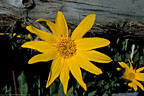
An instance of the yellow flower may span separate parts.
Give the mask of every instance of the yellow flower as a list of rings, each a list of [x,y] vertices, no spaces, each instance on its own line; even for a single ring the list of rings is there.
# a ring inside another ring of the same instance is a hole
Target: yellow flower
[[[18,38],[21,38],[21,36],[19,35],[16,34],[18,33],[13,33],[12,36],[15,36]],[[11,33],[0,33],[0,35],[9,35]],[[18,36],[16,36],[16,35],[17,35]]]
[[[134,88],[135,91],[137,91],[137,86],[139,86],[144,92],[144,88],[143,85],[138,81],[144,81],[144,73],[141,73],[142,70],[144,70],[144,67],[139,68],[136,70],[137,69],[133,69],[133,67],[130,61],[129,59],[130,67],[125,63],[123,62],[119,62],[120,66],[124,68],[125,70],[124,74],[123,74],[122,78],[127,80],[131,82],[127,84],[129,85],[127,86]]]
[[[28,34],[27,37],[31,40],[33,40],[32,36],[30,35],[32,34]]]
[[[30,64],[38,62],[43,62],[51,60],[53,60],[51,67],[51,69],[46,86],[47,87],[49,87],[58,76],[60,76],[60,80],[63,86],[65,95],[67,92],[68,82],[70,77],[69,76],[70,71],[74,77],[78,82],[84,89],[85,90],[87,90],[86,85],[83,80],[81,70],[80,68],[84,69],[89,72],[97,75],[102,74],[102,70],[91,63],[90,61],[93,61],[101,63],[108,63],[112,61],[111,58],[104,54],[97,51],[91,49],[94,49],[106,46],[110,44],[110,41],[106,39],[97,37],[95,38],[81,38],[83,37],[85,33],[89,31],[93,25],[95,20],[95,14],[91,14],[84,18],[82,21],[73,32],[71,36],[69,36],[68,32],[69,34],[67,23],[64,16],[62,12],[58,12],[57,15],[56,19],[56,23],[54,23],[45,19],[40,18],[36,21],[46,21],[47,24],[50,28],[53,33],[51,34],[47,32],[43,31],[31,26],[27,26],[26,29],[28,29],[30,32],[35,34],[39,36],[39,38],[43,41],[33,41],[27,42],[22,45],[23,48],[29,48],[37,50],[42,53],[31,58],[28,63]]]
[[[16,34],[18,33],[13,33],[12,36],[16,36],[17,38],[21,38],[21,36],[19,35]],[[31,34],[29,34],[27,35],[28,39],[32,40],[32,38]],[[0,33],[0,35],[9,35],[11,33]]]

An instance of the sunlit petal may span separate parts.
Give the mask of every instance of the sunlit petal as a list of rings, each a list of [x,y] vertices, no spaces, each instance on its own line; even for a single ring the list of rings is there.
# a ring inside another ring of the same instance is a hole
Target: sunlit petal
[[[79,58],[80,59],[76,59],[77,65],[78,63],[80,67],[85,70],[96,75],[102,74],[102,70],[99,68],[95,66],[95,65],[88,61],[89,60],[82,55],[80,54],[75,58]]]
[[[50,50],[51,49],[57,49],[54,47],[55,43],[52,43],[44,41],[31,41],[29,42],[24,43],[21,47],[25,48],[29,48],[34,49],[40,52],[46,52]]]
[[[126,63],[122,62],[117,62],[121,65],[120,66],[126,69],[129,69],[129,67]]]
[[[136,72],[140,72],[144,70],[144,67],[140,67],[142,68],[138,68],[136,71]]]
[[[95,37],[97,38],[85,38],[74,41],[77,43],[77,48],[80,49],[85,50],[96,49],[97,48],[104,47],[110,44],[110,41],[106,39],[102,38],[101,38]]]
[[[68,83],[70,77],[69,76],[69,69],[67,60],[64,60],[64,66],[62,70],[61,71],[60,76],[60,80],[62,84],[64,89],[64,93],[66,94],[67,93]]]
[[[28,62],[28,64],[31,64],[39,62],[46,62],[51,60],[55,58],[56,56],[56,50],[49,50],[49,52],[41,54],[36,55],[31,58]]]
[[[130,66],[130,70],[133,70],[133,68],[132,64],[129,59],[128,59]]]
[[[133,82],[132,82],[128,84],[128,86],[134,88],[135,91],[137,91],[137,87],[135,83]]]
[[[100,63],[108,63],[112,61],[112,59],[108,56],[100,52],[92,50],[93,51],[82,51],[81,54],[83,54],[86,58],[87,56],[88,60],[93,61]]]
[[[142,84],[136,80],[132,81],[138,86],[142,89],[140,90],[143,90],[144,92],[144,88]]]
[[[56,34],[56,27],[54,23],[46,19],[40,18],[36,20],[37,22],[40,21],[45,21],[46,23],[49,27],[53,33],[54,34]]]
[[[71,72],[74,77],[82,87],[83,88],[85,89],[83,90],[87,90],[86,84],[84,83],[81,72],[80,67],[77,63],[77,61],[76,63],[77,58],[73,57],[73,59],[69,60],[69,67]]]
[[[55,59],[52,63],[51,68],[51,70],[49,74],[48,80],[46,86],[46,88],[50,86],[56,78],[60,75],[62,68],[64,68],[64,65],[62,64],[64,64],[60,58]]]
[[[71,37],[73,40],[80,39],[87,33],[85,32],[88,32],[91,28],[93,25],[95,21],[95,18],[96,14],[91,14],[87,16],[86,16],[76,28],[73,32]]]
[[[136,73],[136,78],[135,76],[136,80],[143,81],[144,81],[144,74],[140,73]]]
[[[32,33],[36,34],[40,39],[50,42],[56,42],[56,40],[53,35],[49,33],[36,28],[32,26],[27,26],[26,29],[28,30]]]
[[[57,32],[58,36],[63,37],[67,37],[68,35],[68,28],[67,23],[64,16],[62,12],[58,11],[56,19],[56,34]]]

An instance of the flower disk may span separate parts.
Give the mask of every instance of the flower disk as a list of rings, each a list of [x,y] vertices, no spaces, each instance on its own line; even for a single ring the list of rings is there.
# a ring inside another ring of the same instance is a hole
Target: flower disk
[[[135,73],[131,72],[127,73],[125,73],[123,77],[124,78],[130,81],[133,81],[135,78]]]
[[[76,55],[76,45],[73,39],[72,41],[69,37],[68,39],[66,38],[59,40],[57,44],[57,51],[60,57],[61,56],[64,58],[68,58],[74,55],[75,53]]]

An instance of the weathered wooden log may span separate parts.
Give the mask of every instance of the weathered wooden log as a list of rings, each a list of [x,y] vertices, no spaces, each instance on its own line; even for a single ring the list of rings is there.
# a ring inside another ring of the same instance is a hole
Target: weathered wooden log
[[[52,21],[55,21],[55,19],[57,11],[62,11],[64,14],[66,18],[69,25],[74,25],[76,28],[76,26],[86,15],[91,14],[97,14],[96,22],[94,26],[92,31],[96,31],[98,35],[99,34],[102,34],[107,32],[111,30],[111,31],[116,32],[115,34],[122,36],[139,37],[144,37],[144,27],[143,23],[144,19],[144,7],[143,5],[144,1],[142,0],[116,0],[118,1],[112,0],[4,0],[0,1],[0,17],[4,17],[0,19],[0,25],[6,25],[7,27],[6,22],[8,25],[18,20],[23,20],[24,24],[29,24],[33,22],[35,19],[42,18],[48,19]],[[26,20],[27,16],[30,17],[29,20]],[[8,18],[12,18],[9,21]]]
[[[36,18],[40,18],[40,17],[54,20],[55,17],[58,10],[62,11],[66,17],[69,22],[77,22],[77,23],[84,17],[89,14],[93,14],[91,13],[97,14],[97,20],[95,21],[104,23],[107,22],[116,21],[120,19],[129,19],[139,21],[143,21],[144,19],[144,9],[143,5],[144,1],[142,0],[116,0],[118,1],[112,0],[33,0],[35,1],[29,0],[3,0],[3,1],[8,3],[18,8],[16,9],[24,9],[25,7],[32,6],[34,2],[36,5],[37,6],[33,8],[32,11],[29,12],[29,16],[35,17]]]

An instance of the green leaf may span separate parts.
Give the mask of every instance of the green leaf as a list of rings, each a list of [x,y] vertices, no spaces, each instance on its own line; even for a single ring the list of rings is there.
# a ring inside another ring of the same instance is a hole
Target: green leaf
[[[58,94],[57,96],[65,96],[63,89],[63,87],[61,83],[60,83],[59,87]]]
[[[38,77],[38,85],[37,83],[38,87],[38,96],[40,96],[40,91],[41,93],[40,88],[40,77]]]
[[[89,93],[88,96],[95,96],[96,92],[97,91],[93,91]]]
[[[27,95],[28,93],[28,86],[25,75],[24,76],[24,72],[22,72],[18,77],[17,82],[18,80],[18,93],[20,94]]]
[[[6,85],[5,85],[2,90],[3,90],[4,94],[9,94],[7,95],[12,96],[12,90],[11,86],[9,87]]]

